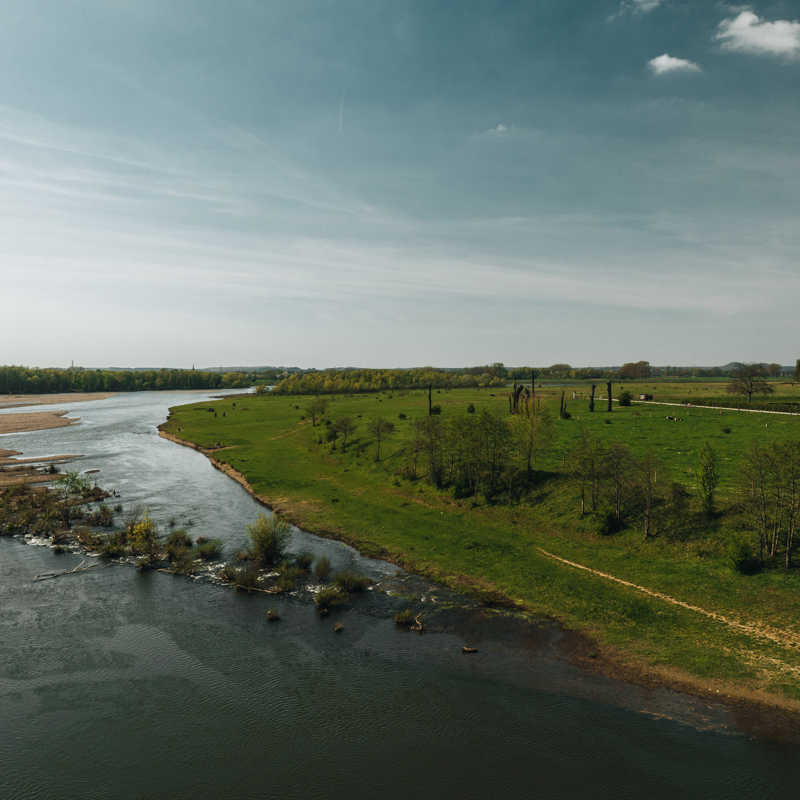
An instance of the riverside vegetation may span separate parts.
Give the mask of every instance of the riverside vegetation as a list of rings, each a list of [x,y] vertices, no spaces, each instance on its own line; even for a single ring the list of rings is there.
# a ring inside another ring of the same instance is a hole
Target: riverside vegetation
[[[588,631],[610,654],[677,671],[695,682],[723,681],[726,687],[761,689],[800,700],[800,636],[792,631],[800,611],[794,532],[800,502],[800,418],[716,409],[680,408],[636,403],[605,411],[605,399],[588,412],[589,386],[574,383],[567,388],[579,398],[563,401],[563,388],[511,389],[399,390],[326,397],[263,395],[174,408],[162,430],[202,447],[210,457],[241,472],[258,495],[304,529],[350,542],[366,554],[385,558],[493,604],[557,619],[568,627]],[[674,397],[725,397],[724,384],[712,381],[668,383]],[[633,396],[658,391],[659,383],[651,380],[625,384]],[[777,392],[792,403],[797,400],[788,384]]]

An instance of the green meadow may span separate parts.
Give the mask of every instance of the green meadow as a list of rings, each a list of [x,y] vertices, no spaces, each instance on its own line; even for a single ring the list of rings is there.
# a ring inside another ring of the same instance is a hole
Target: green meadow
[[[735,478],[740,459],[752,443],[800,437],[800,417],[644,404],[606,411],[605,384],[598,385],[595,414],[588,411],[588,386],[572,384],[537,388],[537,395],[557,411],[563,387],[570,420],[555,419],[555,443],[536,462],[533,478],[513,501],[477,502],[428,484],[423,473],[413,480],[403,474],[412,419],[428,416],[427,391],[389,392],[333,397],[323,418],[313,425],[306,410],[312,397],[247,396],[173,408],[164,430],[212,452],[210,456],[242,473],[258,495],[306,530],[350,542],[366,554],[383,557],[494,604],[539,617],[555,618],[567,627],[587,631],[597,640],[638,661],[674,668],[693,679],[773,692],[787,698],[800,699],[800,651],[791,632],[800,615],[798,571],[771,568],[746,576],[731,568],[732,544],[752,535],[747,520],[733,512]],[[646,540],[636,518],[612,535],[600,535],[592,514],[581,515],[577,488],[563,477],[563,464],[586,426],[601,439],[626,441],[635,456],[651,445],[665,463],[659,481],[681,481],[693,496],[699,449],[705,438],[716,451],[720,476],[719,513],[709,520],[700,513],[694,498],[680,531]],[[467,389],[432,392],[443,418],[494,405],[508,412],[508,391]],[[789,638],[778,642],[553,559],[546,552],[750,626],[761,626]],[[357,426],[344,452],[325,441],[325,420],[350,414]],[[724,384],[709,382],[669,382],[672,395],[724,396]],[[381,461],[375,462],[375,445],[366,428],[379,415],[395,423],[395,433],[381,442]],[[663,399],[666,388],[661,382],[648,381],[623,387]]]

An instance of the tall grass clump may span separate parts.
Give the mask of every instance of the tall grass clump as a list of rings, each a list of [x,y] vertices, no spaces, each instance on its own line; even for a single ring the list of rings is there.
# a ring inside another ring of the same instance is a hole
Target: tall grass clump
[[[351,570],[344,570],[334,575],[331,581],[334,587],[348,593],[362,592],[366,590],[371,583],[370,579]]]
[[[192,552],[193,557],[205,561],[212,561],[220,559],[223,549],[223,541],[215,539],[203,541],[202,544],[198,538],[198,543],[194,548]]]
[[[321,557],[317,562],[315,568],[315,576],[319,581],[325,580],[329,577],[331,570],[331,563],[329,558],[325,557]]]
[[[345,598],[343,594],[337,589],[331,587],[327,587],[319,591],[315,597],[315,604],[321,608],[330,608],[335,607],[341,604]]]
[[[314,560],[314,554],[304,551],[297,554],[295,560],[298,569],[305,572],[309,570]]]

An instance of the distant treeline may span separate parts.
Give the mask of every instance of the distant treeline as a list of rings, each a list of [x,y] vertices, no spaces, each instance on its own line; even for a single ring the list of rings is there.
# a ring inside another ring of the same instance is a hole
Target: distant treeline
[[[1,366],[0,371],[0,394],[33,394],[106,391],[121,392],[196,389],[220,389],[245,388],[255,383],[255,377],[244,373],[232,372],[223,374],[192,370],[165,369],[157,370],[128,370],[116,371],[75,368],[64,369],[32,368],[17,366]]]
[[[431,385],[434,389],[479,388],[501,388],[512,380],[530,382],[532,374],[536,381],[573,379],[586,380],[639,380],[657,377],[673,377],[722,378],[731,376],[731,372],[720,368],[702,369],[652,368],[648,361],[640,361],[612,369],[573,369],[569,364],[555,364],[549,367],[529,367],[507,368],[501,362],[458,370],[442,370],[431,367],[404,370],[356,369],[349,370],[333,369],[319,371],[315,370],[291,374],[280,380],[273,393],[285,395],[351,394],[376,391],[426,389]],[[776,376],[780,374],[780,365],[774,364],[765,369],[765,374]],[[259,383],[265,380],[263,376],[259,376]]]

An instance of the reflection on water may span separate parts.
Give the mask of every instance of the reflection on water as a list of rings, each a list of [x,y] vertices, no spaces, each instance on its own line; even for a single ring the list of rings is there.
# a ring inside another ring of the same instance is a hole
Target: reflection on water
[[[386,620],[349,612],[321,620],[310,605],[235,594],[229,589],[115,565],[80,575],[33,583],[34,574],[73,568],[81,558],[0,539],[0,769],[4,797],[112,798],[145,797],[503,797],[791,797],[796,781],[799,749],[738,735],[724,709],[696,709],[706,704],[669,693],[638,689],[584,674],[555,659],[550,631],[528,649],[512,642],[484,640],[477,655],[464,657],[457,636],[409,634]],[[162,522],[172,516],[194,520],[193,534],[220,537],[231,551],[245,542],[245,527],[259,510],[253,499],[199,454],[157,438],[155,427],[184,396],[137,394],[68,407],[82,417],[81,426],[0,438],[1,447],[25,451],[25,456],[83,452],[80,469],[100,469],[99,482],[121,492],[123,505],[147,505]],[[343,545],[296,532],[293,547],[329,555],[339,567],[351,563],[376,578],[395,573],[395,566],[365,560]],[[282,621],[268,624],[265,609],[278,605]],[[344,632],[333,634],[334,621],[344,622]]]

